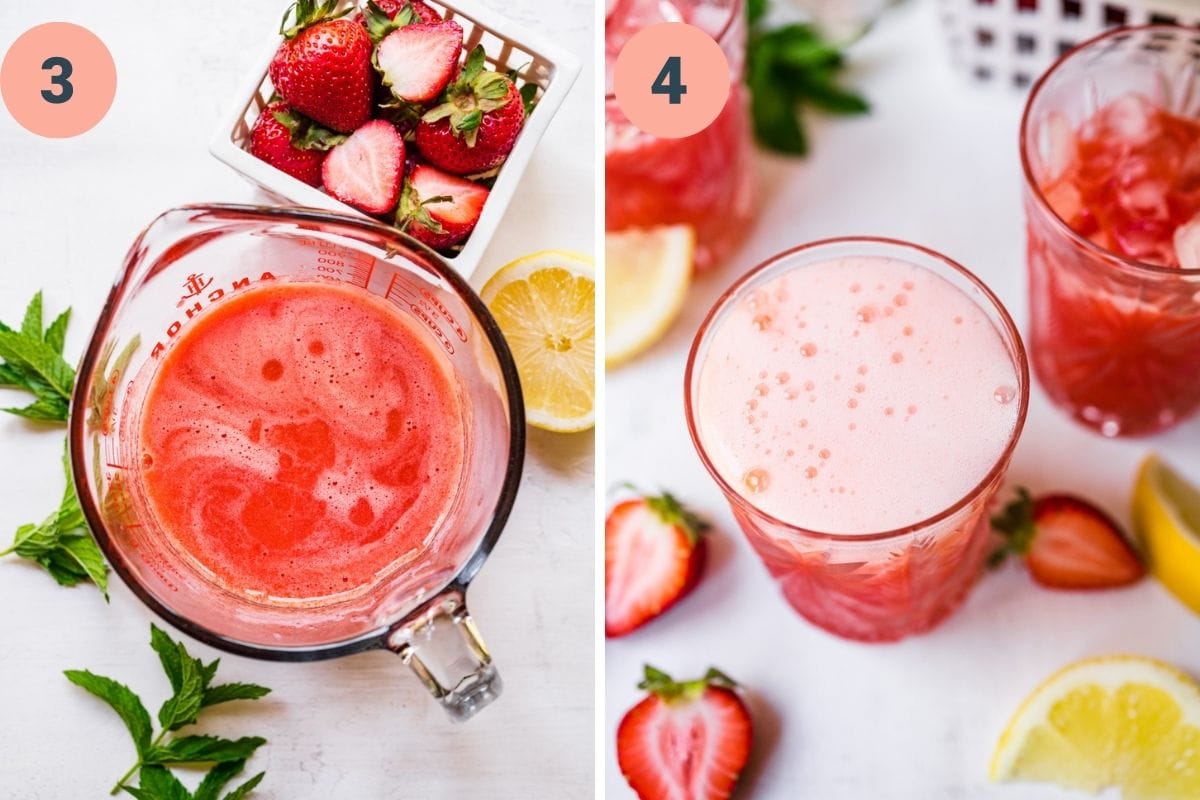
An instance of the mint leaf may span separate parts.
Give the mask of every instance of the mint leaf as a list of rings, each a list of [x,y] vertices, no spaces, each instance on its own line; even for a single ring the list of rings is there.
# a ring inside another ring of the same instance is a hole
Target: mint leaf
[[[61,355],[64,349],[66,329],[69,323],[71,316],[71,309],[69,308],[57,317],[46,330],[44,339],[49,346],[57,353]]]
[[[168,745],[152,748],[144,758],[144,763],[155,764],[190,763],[220,763],[236,761],[246,761],[266,740],[260,737],[245,737],[235,740],[230,740],[208,735],[197,735],[173,739]]]
[[[224,738],[208,734],[172,736],[172,730],[195,722],[203,706],[238,699],[255,699],[268,693],[270,689],[252,684],[230,683],[208,688],[218,669],[219,659],[206,664],[190,655],[183,643],[172,640],[168,634],[151,624],[151,642],[174,692],[159,710],[160,732],[152,738],[153,724],[141,700],[126,687],[110,679],[80,670],[69,670],[64,674],[73,682],[105,700],[121,715],[134,740],[138,756],[136,763],[118,780],[111,793],[123,791],[141,800],[220,800],[219,794],[230,781],[244,769],[245,763],[266,740],[261,737]],[[175,764],[215,764],[192,796],[166,767]],[[264,779],[261,772],[227,795],[225,799],[246,797]],[[34,541],[39,534],[35,526],[24,526],[21,533],[26,541]],[[139,786],[126,785],[136,773],[139,777]],[[203,703],[206,690],[214,693],[211,702]]]
[[[63,467],[66,483],[58,510],[38,525],[26,524],[17,529],[12,546],[0,553],[4,555],[11,553],[40,564],[61,586],[72,586],[89,580],[96,585],[107,601],[107,568],[102,553],[89,532],[75,490],[67,451],[64,445]]]
[[[22,336],[35,338],[41,340],[43,336],[42,324],[43,302],[43,296],[40,290],[34,296],[26,309],[20,331]]]
[[[204,686],[206,691],[214,678],[220,662],[219,658],[206,665],[200,664],[200,670]]]
[[[80,535],[64,538],[61,543],[61,548],[83,571],[87,580],[95,584],[107,601],[107,566],[102,554],[95,542],[90,535],[85,533]]]
[[[64,673],[67,679],[109,704],[125,724],[134,742],[139,758],[151,748],[152,725],[149,714],[136,694],[126,686],[106,677],[94,674],[85,670],[66,670]]]
[[[249,700],[258,699],[270,693],[271,689],[259,685],[246,683],[228,683],[205,689],[203,693],[202,707],[208,707],[222,703],[245,699]]]
[[[802,155],[808,153],[808,142],[801,119],[801,111],[806,106],[835,114],[860,114],[870,110],[867,101],[856,93],[837,85],[836,79],[845,66],[845,58],[840,46],[826,39],[811,25],[794,23],[768,29],[762,24],[768,9],[767,0],[748,2],[748,16],[751,26],[747,54],[746,82],[751,94],[751,116],[756,138],[765,148],[789,154]]]
[[[173,692],[178,692],[182,684],[182,670],[180,658],[180,650],[175,643],[165,632],[158,628],[155,624],[151,623],[151,646],[159,656],[160,662],[170,682]]]
[[[69,401],[74,381],[74,370],[45,342],[40,337],[35,339],[13,332],[0,331],[0,357],[26,372],[27,379],[31,375],[44,382],[54,389],[64,399]]]
[[[139,787],[122,786],[124,790],[139,800],[192,800],[192,796],[181,782],[168,770],[160,766],[143,766],[139,773]]]
[[[225,796],[224,800],[242,800],[261,782],[265,775],[265,773],[260,772],[249,780]]]
[[[245,761],[231,761],[215,765],[205,776],[193,794],[193,800],[220,800],[220,792],[232,779],[242,772],[245,766]],[[261,779],[262,773],[257,776]]]
[[[175,694],[163,704],[158,713],[158,718],[161,725],[168,730],[175,730],[183,726],[195,722],[201,708],[203,692],[203,683],[199,668],[195,660],[190,657],[182,644],[176,643],[180,653],[179,664],[179,687],[175,690]]]

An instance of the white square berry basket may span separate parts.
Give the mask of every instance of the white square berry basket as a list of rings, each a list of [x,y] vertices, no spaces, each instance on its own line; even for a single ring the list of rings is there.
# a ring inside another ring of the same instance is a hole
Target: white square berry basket
[[[538,85],[537,104],[525,122],[512,152],[499,170],[476,227],[458,253],[442,256],[462,275],[469,278],[478,265],[512,198],[539,142],[582,69],[578,58],[531,32],[528,28],[467,0],[453,1],[425,0],[446,19],[457,21],[464,30],[464,54],[482,43],[492,68],[500,72],[515,71],[518,89],[527,84]],[[251,127],[274,92],[267,71],[283,37],[275,34],[220,122],[209,148],[213,155],[270,194],[297,205],[362,216],[361,212],[261,161],[248,151]],[[354,0],[344,0],[342,7],[360,5]]]
[[[1154,23],[1200,26],[1200,0],[940,0],[939,10],[955,67],[979,84],[1024,91],[1067,50],[1111,27]]]

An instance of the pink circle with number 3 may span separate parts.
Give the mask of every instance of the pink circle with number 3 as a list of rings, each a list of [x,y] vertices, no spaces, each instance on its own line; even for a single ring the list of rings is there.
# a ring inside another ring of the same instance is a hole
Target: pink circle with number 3
[[[116,89],[116,69],[110,52],[101,40],[88,29],[71,23],[53,22],[33,27],[18,37],[5,54],[0,69],[0,93],[9,112],[21,126],[33,133],[47,138],[65,138],[79,135],[94,127],[105,115],[112,104]]]
[[[613,85],[618,106],[633,125],[650,135],[670,139],[690,136],[709,126],[723,109],[730,93],[731,78],[727,58],[719,45],[707,32],[687,23],[665,22],[647,27],[633,36],[619,53],[614,70]],[[679,103],[671,103],[672,93],[679,98]],[[685,93],[676,92],[681,85],[687,89]],[[659,92],[652,90],[657,83]]]

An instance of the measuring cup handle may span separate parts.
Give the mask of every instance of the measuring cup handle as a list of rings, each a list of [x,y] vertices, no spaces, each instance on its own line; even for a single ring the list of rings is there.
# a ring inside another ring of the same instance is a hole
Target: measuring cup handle
[[[502,682],[466,606],[464,593],[460,588],[446,590],[405,620],[395,625],[388,634],[385,645],[408,665],[454,721],[465,721],[498,697],[502,690]]]

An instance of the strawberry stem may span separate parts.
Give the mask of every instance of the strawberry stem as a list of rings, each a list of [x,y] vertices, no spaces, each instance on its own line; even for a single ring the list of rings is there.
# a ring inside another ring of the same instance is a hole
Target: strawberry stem
[[[733,689],[737,687],[736,682],[723,672],[711,666],[702,678],[686,681],[676,681],[668,674],[647,663],[644,667],[644,679],[638,684],[638,688],[648,691],[668,702],[680,700],[693,700],[700,696],[707,687]]]
[[[1033,513],[1033,500],[1029,491],[1024,487],[1017,487],[1017,498],[1007,504],[1001,512],[990,519],[992,529],[1004,538],[1003,543],[988,556],[988,568],[997,568],[1011,555],[1021,556],[1027,553],[1033,541],[1036,531]]]

